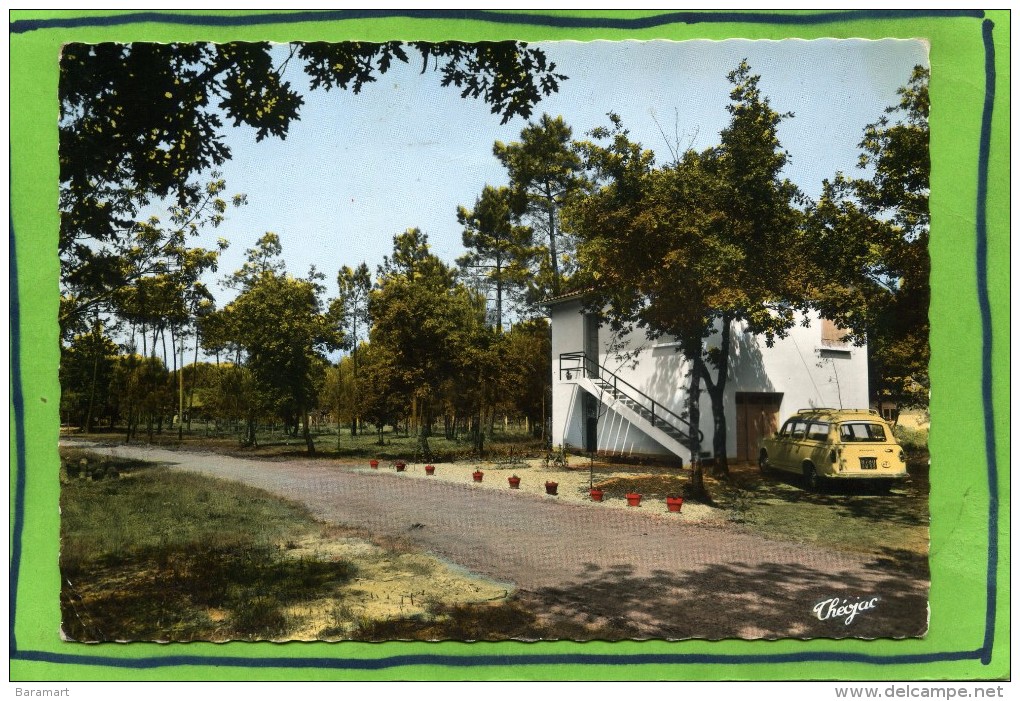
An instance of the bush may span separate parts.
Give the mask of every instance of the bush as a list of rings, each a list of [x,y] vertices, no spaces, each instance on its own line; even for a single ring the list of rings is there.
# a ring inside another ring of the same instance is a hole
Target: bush
[[[894,434],[897,440],[904,449],[909,452],[923,452],[928,450],[928,443],[929,433],[927,429],[913,429],[900,425],[894,426]]]

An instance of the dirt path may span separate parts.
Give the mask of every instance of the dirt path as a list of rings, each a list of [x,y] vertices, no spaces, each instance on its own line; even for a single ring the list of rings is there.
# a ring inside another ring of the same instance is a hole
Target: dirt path
[[[564,502],[531,493],[479,488],[475,485],[420,479],[323,460],[260,461],[196,452],[178,452],[134,446],[88,447],[92,450],[125,457],[169,463],[178,468],[248,484],[303,503],[322,521],[360,527],[382,535],[403,537],[427,551],[484,576],[516,584],[523,599],[530,600],[547,619],[624,627],[636,636],[654,638],[909,637],[923,635],[926,628],[928,583],[893,559],[831,551],[734,532],[724,526],[686,523],[682,517]],[[872,604],[851,617],[848,611],[836,616],[834,609],[859,602]],[[821,606],[821,619],[815,606],[835,598],[835,604]]]

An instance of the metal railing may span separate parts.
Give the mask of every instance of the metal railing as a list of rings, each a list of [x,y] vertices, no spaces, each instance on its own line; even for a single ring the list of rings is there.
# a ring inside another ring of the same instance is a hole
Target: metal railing
[[[567,380],[572,379],[571,373],[576,373],[582,377],[588,377],[603,384],[606,392],[611,392],[615,400],[622,396],[631,400],[649,412],[651,425],[656,428],[656,422],[681,431],[684,439],[689,440],[691,431],[690,423],[686,419],[663,405],[581,351],[561,353],[559,357],[559,377],[562,381],[567,374]],[[686,427],[681,429],[665,419],[665,415],[671,417]],[[704,439],[703,432],[698,429],[698,439],[700,444]]]

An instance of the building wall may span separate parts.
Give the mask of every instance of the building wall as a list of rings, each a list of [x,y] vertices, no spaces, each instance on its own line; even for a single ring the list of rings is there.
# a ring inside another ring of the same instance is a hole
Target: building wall
[[[583,344],[583,318],[579,301],[555,306],[551,310],[552,386],[552,418],[551,441],[554,446],[566,446],[579,447],[583,444],[582,427],[581,390],[576,384],[561,378],[559,357],[563,353],[582,350]]]
[[[785,339],[777,339],[770,349],[763,339],[746,332],[740,322],[733,323],[731,355],[724,402],[727,424],[727,455],[737,455],[736,423],[737,419],[736,393],[741,392],[782,393],[779,422],[800,409],[816,407],[868,408],[867,348],[844,345],[832,339],[832,331],[816,314],[809,317],[810,325],[794,327]],[[677,345],[671,338],[649,339],[641,334],[620,338],[603,326],[599,334],[601,364],[678,414],[685,414],[688,362],[677,350]],[[552,443],[558,445],[583,446],[582,388],[560,376],[560,353],[583,350],[583,315],[580,301],[559,303],[551,308],[552,333],[553,405]],[[599,449],[620,454],[670,454],[665,449],[617,414],[602,408],[599,424]],[[703,389],[701,428],[705,436],[703,450],[711,449],[713,432],[710,399]],[[719,342],[717,336],[708,338],[708,345]]]

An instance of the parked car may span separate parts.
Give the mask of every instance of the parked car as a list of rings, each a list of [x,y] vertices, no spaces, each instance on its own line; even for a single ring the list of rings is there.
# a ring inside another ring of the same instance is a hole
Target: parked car
[[[810,490],[818,490],[826,480],[866,481],[886,491],[894,484],[907,476],[905,456],[893,433],[892,428],[877,412],[871,410],[825,409],[805,409],[790,417],[776,434],[761,441],[759,453],[759,466],[764,473],[772,469],[801,474]]]

